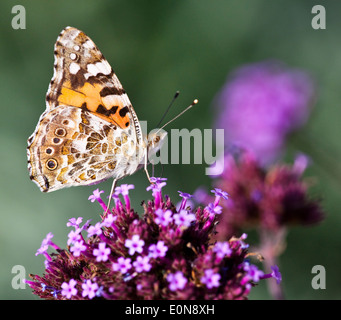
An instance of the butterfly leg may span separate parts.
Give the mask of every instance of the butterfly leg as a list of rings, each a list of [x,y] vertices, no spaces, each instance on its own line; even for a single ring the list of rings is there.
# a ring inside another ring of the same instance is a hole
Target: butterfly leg
[[[154,164],[155,163],[151,162],[152,166],[152,176],[155,177],[154,170]]]
[[[109,209],[111,200],[116,186],[117,180],[118,179],[114,179],[113,182],[110,193],[109,200],[107,205],[107,209],[105,213],[105,215],[106,215]]]
[[[146,172],[146,174],[148,179],[151,184],[153,184],[153,182],[151,181],[149,173],[147,168],[148,162],[148,153],[146,150],[145,155],[144,171]]]

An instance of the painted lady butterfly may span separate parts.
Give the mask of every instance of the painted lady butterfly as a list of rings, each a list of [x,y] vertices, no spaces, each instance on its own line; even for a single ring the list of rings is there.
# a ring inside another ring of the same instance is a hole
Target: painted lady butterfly
[[[147,163],[147,155],[159,150],[166,135],[165,131],[158,131],[147,138],[143,137],[139,121],[126,93],[117,77],[109,64],[92,40],[77,28],[67,27],[61,33],[56,41],[54,53],[55,55],[54,72],[46,97],[46,110],[41,116],[34,132],[28,140],[28,166],[30,177],[39,187],[42,192],[48,192],[71,186],[79,186],[96,184],[109,178],[114,178],[112,191],[117,180],[132,174],[144,165],[148,178]]]

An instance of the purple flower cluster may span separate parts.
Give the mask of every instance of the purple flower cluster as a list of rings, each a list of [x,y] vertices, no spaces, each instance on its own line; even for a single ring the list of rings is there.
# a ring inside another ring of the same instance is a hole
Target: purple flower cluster
[[[227,154],[224,159],[224,168],[222,174],[213,182],[217,187],[226,190],[230,196],[219,203],[222,208],[222,214],[219,215],[219,223],[217,227],[217,239],[227,239],[234,234],[250,227],[255,227],[273,232],[277,232],[282,228],[292,225],[307,225],[314,224],[321,221],[324,217],[324,213],[318,200],[311,199],[308,193],[309,185],[306,180],[302,179],[302,175],[308,163],[308,159],[303,155],[299,155],[296,159],[293,165],[276,164],[265,170],[251,152],[244,152],[236,159],[231,155]],[[209,196],[200,191],[197,198],[198,202],[207,203],[213,200]]]
[[[307,120],[314,97],[314,86],[312,80],[305,72],[298,70],[292,70],[275,61],[268,61],[244,66],[236,70],[226,83],[216,98],[214,103],[219,109],[216,125],[217,128],[223,128],[225,133],[225,141],[228,146],[236,146],[254,152],[263,165],[270,163],[277,158],[282,151],[287,134],[303,125]]]
[[[177,210],[168,196],[162,194],[162,189],[166,184],[165,179],[153,178],[153,184],[146,189],[152,190],[153,199],[142,204],[144,212],[140,217],[130,206],[129,190],[135,187],[131,185],[122,185],[115,190],[115,206],[109,211],[100,196],[103,191],[95,190],[88,200],[99,202],[104,211],[100,222],[93,224],[87,221],[83,224],[83,218],[71,218],[66,225],[72,228],[68,236],[67,249],[62,249],[52,242],[53,235],[49,233],[36,253],[46,256],[44,276],[30,275],[32,279],[25,282],[33,289],[33,293],[45,299],[199,299],[246,299],[252,287],[262,279],[273,278],[280,282],[280,273],[275,266],[270,274],[265,274],[249,261],[245,233],[239,238],[233,237],[223,242],[214,242],[213,237],[216,232],[217,216],[221,214],[222,207],[218,204],[221,198],[228,199],[227,193],[219,189],[214,190],[214,201],[203,208],[189,208],[187,201],[192,196],[181,192],[182,202]],[[53,252],[47,253],[51,247]]]

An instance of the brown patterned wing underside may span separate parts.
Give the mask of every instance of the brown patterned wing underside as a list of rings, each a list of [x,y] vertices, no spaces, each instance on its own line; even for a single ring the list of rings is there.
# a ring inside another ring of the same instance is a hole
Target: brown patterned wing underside
[[[60,106],[43,114],[35,132],[28,140],[28,166],[31,178],[40,188],[44,192],[54,191],[65,187],[95,184],[112,177],[118,179],[135,172],[142,157],[135,139],[131,139],[131,133],[132,127],[123,129],[92,114],[76,107]]]

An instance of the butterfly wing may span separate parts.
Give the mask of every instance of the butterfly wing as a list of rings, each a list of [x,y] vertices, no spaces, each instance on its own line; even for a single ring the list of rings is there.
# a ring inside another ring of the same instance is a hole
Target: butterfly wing
[[[40,188],[44,192],[54,191],[65,187],[96,184],[111,177],[120,178],[132,173],[128,170],[134,170],[132,160],[134,156],[133,147],[135,147],[134,141],[128,135],[128,130],[120,130],[117,126],[99,118],[93,114],[76,107],[60,106],[45,114],[40,123],[34,140],[31,144],[29,150],[29,167],[31,178]]]
[[[70,186],[95,184],[111,177],[118,179],[135,172],[143,156],[143,140],[140,125],[134,110],[120,82],[110,66],[92,40],[82,32],[74,28],[67,27],[60,34],[55,45],[55,58],[54,73],[46,97],[46,111],[42,114],[35,131],[28,140],[28,166],[31,179],[40,187],[41,191],[47,192]]]
[[[81,31],[75,28],[67,27],[61,33],[56,41],[54,53],[55,53],[54,75],[51,81],[46,97],[47,109],[52,109],[61,105],[68,105],[78,107],[93,113],[99,117],[118,126],[123,129],[130,126],[130,118],[132,118],[135,129],[140,129],[136,115],[125,91],[113,70],[93,41]],[[138,130],[136,138],[141,139],[141,134]]]

